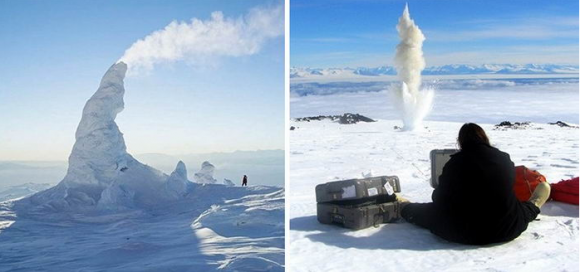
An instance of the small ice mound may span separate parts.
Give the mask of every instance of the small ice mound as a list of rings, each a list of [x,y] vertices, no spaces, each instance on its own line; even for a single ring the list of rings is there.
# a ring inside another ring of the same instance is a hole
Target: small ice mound
[[[194,175],[194,181],[197,183],[208,183],[213,184],[217,182],[217,180],[213,178],[214,171],[216,167],[209,162],[208,161],[204,161],[201,166],[201,170]]]
[[[231,187],[235,186],[235,183],[228,179],[224,178],[223,182],[224,184],[225,185],[229,187]]]
[[[181,161],[179,161],[175,170],[171,174],[168,179],[166,185],[166,189],[169,195],[173,196],[175,198],[180,198],[184,197],[187,193],[188,187],[189,182],[187,178],[187,172],[185,164]]]

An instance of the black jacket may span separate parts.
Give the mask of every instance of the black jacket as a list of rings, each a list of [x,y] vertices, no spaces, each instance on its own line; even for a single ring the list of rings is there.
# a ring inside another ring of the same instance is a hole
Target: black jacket
[[[465,147],[459,152],[452,156],[445,166],[439,179],[439,186],[433,191],[432,198],[436,215],[439,220],[432,230],[435,234],[452,241],[471,244],[484,244],[508,241],[513,239],[520,235],[527,227],[529,220],[524,207],[517,199],[513,190],[513,184],[515,180],[515,167],[508,154],[486,144],[477,144],[472,146]]]

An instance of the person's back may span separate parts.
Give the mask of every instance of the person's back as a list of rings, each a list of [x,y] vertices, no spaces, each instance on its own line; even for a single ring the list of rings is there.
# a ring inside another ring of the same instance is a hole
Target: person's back
[[[439,185],[434,191],[432,197],[434,203],[404,203],[401,214],[407,221],[428,229],[437,235],[451,241],[469,244],[485,244],[509,241],[520,235],[527,227],[528,223],[535,219],[540,212],[539,208],[543,205],[549,196],[550,189],[546,182],[538,186],[529,201],[523,202],[518,201],[513,190],[513,184],[515,180],[515,167],[508,154],[501,151],[491,146],[483,129],[477,125],[469,123],[464,125],[460,130],[458,140],[461,151],[453,155],[444,167],[439,179]]]
[[[519,215],[520,211],[518,202],[512,189],[515,178],[515,167],[508,154],[500,151],[486,144],[477,144],[463,149],[452,157],[445,167],[442,174],[439,178],[440,185],[433,193],[433,202],[442,220],[441,228],[433,232],[451,237],[461,242],[473,244],[483,244],[510,240],[516,237],[527,228],[527,221]]]

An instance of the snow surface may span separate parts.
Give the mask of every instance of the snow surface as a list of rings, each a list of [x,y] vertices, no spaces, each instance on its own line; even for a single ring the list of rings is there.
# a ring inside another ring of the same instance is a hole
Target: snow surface
[[[0,271],[207,271],[216,270],[239,271],[284,271],[284,190],[278,187],[258,186],[244,188],[213,184],[198,184],[188,181],[186,165],[181,160],[169,176],[136,160],[127,152],[123,136],[114,120],[123,109],[124,79],[127,67],[122,61],[115,64],[106,72],[96,93],[87,101],[76,134],[76,141],[70,156],[67,174],[58,185],[25,198],[0,202]],[[206,181],[212,181],[214,166],[205,161],[200,172]]]
[[[202,185],[195,184],[190,196],[177,202],[170,202],[148,210],[132,209],[121,211],[96,210],[92,211],[57,213],[34,212],[23,202],[0,202],[0,271],[234,271],[284,271],[284,189],[269,186],[231,187],[210,184]]]
[[[426,130],[422,132],[401,132],[393,127],[403,125],[387,106],[389,95],[385,92],[342,93],[320,96],[314,95],[293,97],[291,101],[291,117],[315,116],[321,114],[340,114],[336,111],[361,113],[379,121],[372,123],[359,123],[352,125],[341,125],[330,121],[290,122],[297,129],[290,131],[290,193],[288,197],[290,224],[288,256],[291,261],[289,271],[532,271],[579,271],[578,206],[549,201],[542,209],[541,214],[520,237],[508,243],[477,247],[451,243],[437,237],[426,230],[402,221],[357,231],[318,223],[316,216],[315,185],[329,181],[375,175],[397,175],[401,180],[402,196],[416,202],[429,202],[431,197],[429,152],[433,149],[456,148],[455,140],[462,123],[468,121],[479,122],[488,134],[493,145],[510,154],[516,165],[524,165],[537,170],[546,176],[550,183],[579,175],[579,130],[575,128],[563,128],[545,123],[561,120],[578,124],[578,84],[568,83],[527,87],[484,88],[475,90],[437,90],[431,121],[425,121]],[[525,130],[495,130],[493,125],[505,120],[514,121],[533,121],[532,126]]]

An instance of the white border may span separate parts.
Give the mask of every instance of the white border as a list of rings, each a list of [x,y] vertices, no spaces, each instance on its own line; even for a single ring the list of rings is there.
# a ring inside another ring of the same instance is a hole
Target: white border
[[[284,61],[285,71],[284,81],[285,89],[285,118],[284,122],[285,140],[285,208],[284,224],[285,230],[285,236],[284,240],[285,244],[284,252],[285,264],[285,270],[289,267],[290,262],[287,254],[290,244],[289,234],[290,230],[289,214],[290,206],[288,201],[290,193],[290,182],[289,175],[290,167],[289,154],[290,150],[289,139],[290,109],[289,101],[290,95],[290,79],[289,75],[290,67],[290,48],[289,44],[290,38],[290,0],[284,0],[285,10],[285,33],[284,37],[285,45],[285,63]]]

